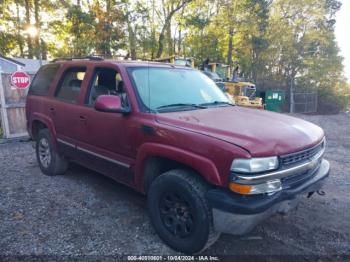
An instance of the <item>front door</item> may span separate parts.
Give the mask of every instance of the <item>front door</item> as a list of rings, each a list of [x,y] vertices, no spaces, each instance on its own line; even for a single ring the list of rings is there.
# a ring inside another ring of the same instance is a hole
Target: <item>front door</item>
[[[94,109],[94,104],[98,96],[103,95],[117,95],[121,97],[125,107],[129,107],[128,99],[123,86],[123,81],[119,73],[115,68],[100,67],[94,69],[90,84],[87,88],[85,101],[83,106],[79,107],[79,118],[82,120],[79,124],[79,139],[77,147],[81,159],[85,164],[122,182],[131,183],[133,178],[130,166],[135,158],[135,153],[132,148],[132,136],[133,130],[130,119],[131,115],[124,115],[120,113],[115,113],[99,112]]]

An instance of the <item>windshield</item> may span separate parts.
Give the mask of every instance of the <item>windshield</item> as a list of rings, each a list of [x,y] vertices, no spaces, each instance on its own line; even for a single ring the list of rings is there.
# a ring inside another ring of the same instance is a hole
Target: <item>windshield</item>
[[[217,75],[221,78],[224,79],[226,78],[225,74],[226,74],[225,68],[219,65],[218,64],[216,71]]]
[[[193,109],[200,108],[193,105],[208,104],[220,104],[231,103],[228,99],[212,80],[199,71],[186,69],[172,68],[155,68],[139,67],[137,68],[130,68],[129,73],[135,85],[139,95],[144,105],[149,109],[157,111],[160,108],[172,105],[179,107],[191,105]]]
[[[245,86],[244,89],[245,96],[252,98],[254,98],[256,90],[257,89],[253,86]]]

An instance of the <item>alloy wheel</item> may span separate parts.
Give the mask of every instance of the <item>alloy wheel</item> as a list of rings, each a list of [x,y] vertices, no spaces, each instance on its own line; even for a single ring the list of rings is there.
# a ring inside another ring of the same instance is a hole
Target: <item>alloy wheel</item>
[[[51,160],[51,154],[49,142],[46,138],[41,138],[39,142],[39,156],[40,162],[44,168],[48,168],[50,164]]]

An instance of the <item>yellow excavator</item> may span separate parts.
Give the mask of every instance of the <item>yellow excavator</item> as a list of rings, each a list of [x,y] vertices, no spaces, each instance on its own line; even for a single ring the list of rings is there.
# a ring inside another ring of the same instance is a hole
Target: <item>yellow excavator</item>
[[[226,92],[231,96],[234,101],[236,105],[253,108],[260,109],[264,109],[263,103],[262,102],[262,98],[258,97],[255,96],[256,91],[256,87],[253,83],[240,81],[238,82],[225,82],[225,84]]]
[[[259,109],[264,109],[264,106],[262,102],[262,98],[256,96],[256,87],[253,83],[240,80],[237,76],[238,71],[238,67],[234,70],[232,79],[230,80],[231,73],[232,69],[231,66],[219,63],[207,63],[207,67],[211,72],[216,73],[224,80],[224,84],[226,91],[229,95],[236,105],[241,106]]]

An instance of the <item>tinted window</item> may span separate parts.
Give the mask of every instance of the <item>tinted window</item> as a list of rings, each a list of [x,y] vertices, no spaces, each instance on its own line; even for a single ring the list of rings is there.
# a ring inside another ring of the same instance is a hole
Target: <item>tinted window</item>
[[[59,64],[54,64],[50,65],[46,65],[40,68],[40,69],[37,73],[31,85],[29,90],[28,95],[39,95],[43,96],[48,94],[49,89],[50,85],[54,78],[59,68]]]
[[[79,95],[83,80],[85,76],[86,68],[72,68],[67,70],[64,74],[63,80],[61,80],[61,82],[56,92],[56,97],[69,102],[76,102],[77,99]]]

